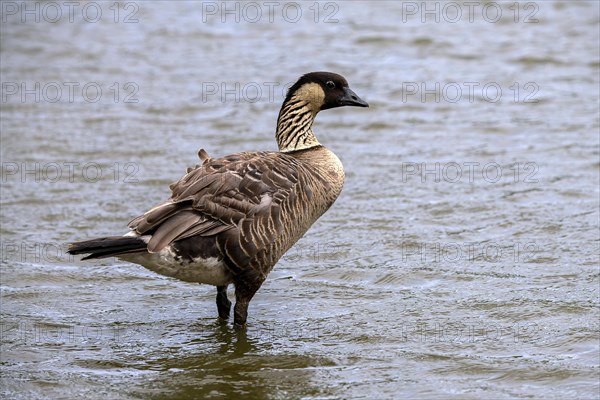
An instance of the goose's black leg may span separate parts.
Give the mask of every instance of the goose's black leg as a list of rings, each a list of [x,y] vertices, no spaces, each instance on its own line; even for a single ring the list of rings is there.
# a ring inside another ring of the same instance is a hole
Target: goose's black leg
[[[220,318],[224,319],[228,319],[230,314],[231,302],[227,296],[227,286],[217,286],[217,293],[216,300],[219,316]]]
[[[262,281],[259,283],[250,283],[242,282],[244,283],[236,282],[235,285],[235,290],[236,302],[234,308],[234,325],[239,326],[244,326],[247,320],[248,308],[250,301],[256,292],[260,288]]]

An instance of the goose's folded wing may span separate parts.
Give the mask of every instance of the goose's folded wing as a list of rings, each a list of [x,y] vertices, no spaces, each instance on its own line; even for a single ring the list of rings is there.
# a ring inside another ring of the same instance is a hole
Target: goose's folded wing
[[[295,195],[294,188],[298,182],[298,166],[296,160],[280,153],[268,152],[259,153],[242,153],[218,159],[206,159],[203,164],[191,170],[178,181],[171,185],[172,195],[170,199],[131,221],[128,227],[140,235],[151,235],[148,247],[149,252],[156,252],[175,241],[197,235],[208,236],[221,234],[223,250],[239,265],[252,258],[274,240],[282,232],[281,211],[282,203]]]

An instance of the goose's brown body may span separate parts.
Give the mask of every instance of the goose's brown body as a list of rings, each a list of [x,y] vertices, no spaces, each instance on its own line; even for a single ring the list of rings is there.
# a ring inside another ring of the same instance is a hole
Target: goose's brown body
[[[276,152],[241,153],[217,159],[209,159],[189,172],[179,181],[171,185],[172,197],[129,223],[129,227],[137,237],[148,238],[147,248],[154,256],[139,257],[139,253],[122,254],[120,258],[140,263],[155,272],[192,282],[215,284],[227,284],[227,276],[222,276],[223,282],[211,281],[212,276],[197,270],[197,264],[207,259],[222,261],[223,267],[234,272],[233,276],[245,275],[245,280],[263,280],[278,260],[334,202],[342,190],[344,173],[341,162],[330,150],[320,147],[288,154]],[[168,266],[158,261],[162,257]],[[182,263],[173,263],[178,258]],[[168,246],[168,251],[161,253]]]
[[[170,198],[129,223],[130,232],[126,236],[102,238],[73,243],[68,251],[73,254],[90,254],[87,258],[117,257],[140,264],[158,273],[187,281],[212,284],[218,287],[217,303],[220,317],[228,318],[230,306],[226,289],[231,282],[236,286],[235,324],[243,325],[246,321],[248,303],[279,259],[335,201],[341,192],[344,180],[344,170],[337,156],[318,142],[312,131],[312,123],[316,114],[323,109],[347,105],[368,106],[348,88],[345,78],[331,73],[312,73],[304,76],[291,88],[280,112],[276,137],[280,148],[280,152],[248,152],[212,159],[202,149],[199,154],[202,162],[170,186],[172,193]]]

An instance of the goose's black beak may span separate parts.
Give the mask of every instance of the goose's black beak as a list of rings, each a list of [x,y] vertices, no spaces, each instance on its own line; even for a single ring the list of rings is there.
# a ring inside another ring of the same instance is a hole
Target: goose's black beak
[[[343,89],[344,92],[342,96],[339,100],[341,106],[350,106],[369,107],[368,103],[363,100],[350,89],[347,87]]]

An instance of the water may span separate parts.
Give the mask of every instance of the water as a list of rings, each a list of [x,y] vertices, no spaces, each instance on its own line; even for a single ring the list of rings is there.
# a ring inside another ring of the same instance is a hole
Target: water
[[[279,3],[272,11],[259,3],[228,3],[229,15],[220,2],[91,3],[73,7],[72,23],[63,3],[3,2],[1,30],[2,282],[2,395],[6,398],[265,398],[510,398],[599,398],[599,269],[599,7],[597,2],[489,2],[472,10],[459,1],[460,19],[451,3],[386,2]],[[344,191],[332,209],[280,261],[250,305],[248,330],[240,332],[216,320],[215,289],[158,276],[138,266],[113,260],[82,262],[63,253],[68,241],[123,232],[127,221],[168,196],[167,186],[197,161],[196,150],[203,146],[213,157],[247,150],[275,150],[274,124],[286,86],[306,71],[339,71],[372,107],[331,110],[318,115],[314,132],[343,160],[348,177]]]

